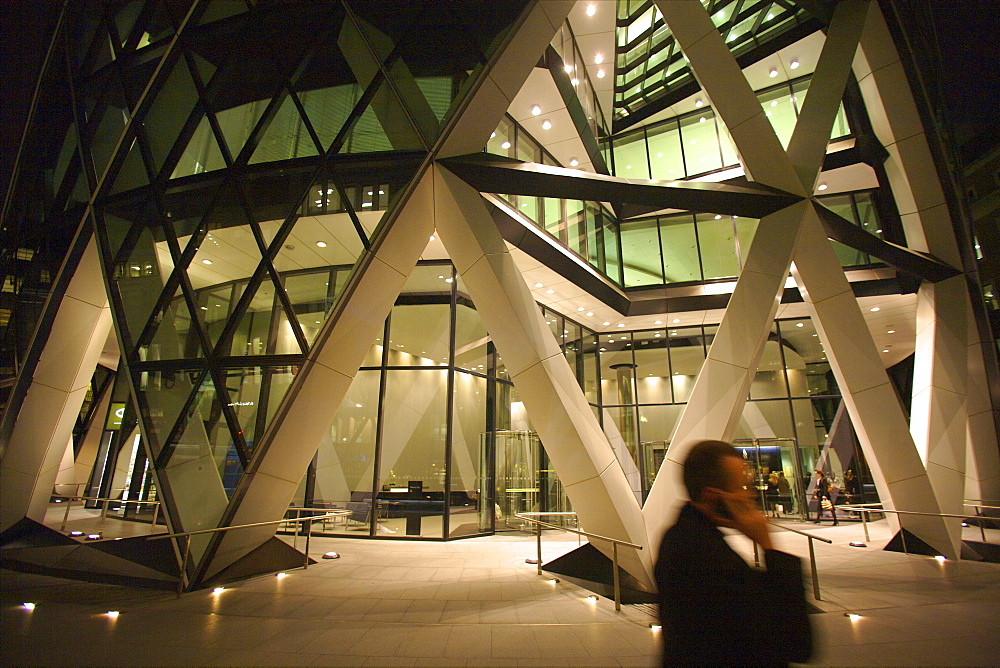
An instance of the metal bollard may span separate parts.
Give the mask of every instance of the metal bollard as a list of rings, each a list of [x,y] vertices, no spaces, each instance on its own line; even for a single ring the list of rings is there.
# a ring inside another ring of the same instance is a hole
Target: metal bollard
[[[542,574],[542,550],[541,545],[542,531],[542,527],[540,523],[536,523],[537,531],[537,574],[540,575]]]

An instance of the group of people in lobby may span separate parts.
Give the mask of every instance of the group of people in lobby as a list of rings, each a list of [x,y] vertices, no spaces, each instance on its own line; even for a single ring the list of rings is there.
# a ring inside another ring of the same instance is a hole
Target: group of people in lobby
[[[860,483],[851,469],[845,471],[842,483],[820,469],[816,469],[814,473],[815,481],[811,495],[816,505],[816,516],[812,521],[817,524],[821,522],[824,512],[829,513],[835,526],[838,522],[835,505],[838,501],[850,503],[860,498]],[[791,486],[783,471],[769,473],[766,479],[764,493],[768,513],[775,518],[784,513],[791,513],[795,502]],[[809,519],[809,504],[805,509],[805,517]]]

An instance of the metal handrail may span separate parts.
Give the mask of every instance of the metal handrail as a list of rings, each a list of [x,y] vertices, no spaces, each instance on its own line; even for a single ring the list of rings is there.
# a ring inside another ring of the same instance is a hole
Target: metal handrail
[[[98,532],[102,531],[106,521],[109,503],[113,502],[125,505],[131,504],[144,505],[154,505],[154,512],[150,527],[150,533],[154,533],[158,517],[161,502],[155,500],[125,499],[121,499],[110,497],[96,497],[76,495],[68,495],[52,494],[50,498],[67,499],[66,507],[59,531],[61,532],[65,531],[69,513],[74,500],[103,502]]]
[[[881,503],[834,505],[835,508],[860,508],[862,512],[862,522],[864,526],[866,540],[870,541],[865,515],[872,510],[884,513],[892,513],[902,515],[910,515],[949,518],[966,519],[969,515],[962,514],[940,513],[934,513],[915,511],[909,511],[889,509],[885,508]],[[900,532],[901,539],[904,553],[908,553],[904,533]],[[979,526],[981,532],[982,542],[987,542],[985,534],[985,528],[980,521]],[[983,517],[979,515],[977,510],[977,517]]]
[[[814,596],[814,600],[821,600],[818,578],[818,572],[813,544],[813,540],[818,540],[828,544],[833,544],[832,540],[821,537],[796,529],[776,523],[768,523],[772,526],[804,536],[808,538],[808,545]],[[757,544],[754,542],[755,556],[755,560],[757,557]]]
[[[643,550],[643,546],[629,542],[579,530],[563,527],[535,519],[530,516],[576,515],[576,512],[526,512],[524,513],[516,513],[515,517],[535,524],[537,528],[536,534],[537,538],[537,574],[542,575],[541,540],[541,532],[543,527],[566,531],[574,534],[611,542],[613,547],[613,571],[615,611],[621,612],[620,577],[618,566],[618,544],[639,550]]]
[[[300,523],[305,522],[310,523],[307,527],[303,569],[307,569],[309,560],[309,545],[312,529],[312,522],[342,515],[349,511],[339,510],[325,513],[323,515],[292,519],[284,518],[277,520],[199,530],[158,535],[149,538],[148,540],[157,540],[169,538],[178,538],[182,536],[186,537],[183,555],[180,564],[177,596],[181,595],[186,585],[187,568],[190,554],[191,536],[223,532],[238,529],[275,525],[290,522]],[[298,537],[298,526],[295,536]]]

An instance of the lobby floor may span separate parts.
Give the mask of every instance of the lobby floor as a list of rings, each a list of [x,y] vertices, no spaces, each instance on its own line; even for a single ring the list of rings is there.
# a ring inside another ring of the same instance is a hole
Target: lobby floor
[[[655,620],[652,606],[626,606],[616,615],[611,599],[588,600],[589,592],[565,581],[551,583],[524,560],[534,555],[534,538],[523,533],[441,543],[314,538],[310,552],[316,557],[331,549],[343,555],[282,576],[261,576],[233,584],[220,593],[204,590],[183,595],[0,571],[0,662],[5,665],[47,664],[182,665],[657,665],[659,632],[649,627]],[[833,545],[815,543],[822,600],[813,603],[824,612],[811,615],[817,637],[815,665],[996,665],[1000,627],[1000,565],[950,561],[881,551],[889,532],[884,521],[871,524],[872,540],[867,548],[851,548],[847,542],[861,538],[861,525],[842,522],[840,526],[790,525],[833,540]],[[578,546],[576,536],[546,531],[542,550],[546,561]],[[786,531],[775,535],[780,548],[808,558],[807,539]],[[749,542],[731,537],[732,545],[749,557]],[[31,612],[21,605],[27,601],[37,604]],[[853,622],[845,612],[862,615]]]

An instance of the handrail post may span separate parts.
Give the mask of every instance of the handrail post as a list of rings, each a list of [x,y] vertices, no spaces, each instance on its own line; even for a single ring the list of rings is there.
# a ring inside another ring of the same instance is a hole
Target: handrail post
[[[154,506],[154,510],[152,519],[151,524],[151,529],[150,534],[155,533],[155,527],[157,522],[160,505],[158,502]]]
[[[306,523],[305,548],[304,551],[304,563],[303,568],[307,570],[309,563],[309,551],[311,534],[312,526],[312,520],[307,518]]]
[[[808,537],[808,544],[812,577],[814,598],[816,600],[821,600],[820,591],[818,580],[818,574],[812,537]]]
[[[103,507],[102,511],[99,525],[98,530],[99,533],[103,531],[108,510],[109,498],[105,498],[103,502]]]
[[[866,543],[870,543],[871,541],[868,528],[869,512],[866,508],[861,512],[861,516],[865,537]]]
[[[182,595],[185,585],[186,570],[189,557],[192,537],[189,533],[186,538],[184,551],[180,568],[178,587],[177,595],[178,599]]]
[[[618,555],[617,542],[612,542],[613,548],[613,567],[614,589],[614,594],[615,608],[616,612],[621,612],[620,591],[620,578],[618,564]]]
[[[760,567],[760,561],[758,545],[756,542],[753,542],[753,546],[754,560],[755,567]]]
[[[536,535],[537,545],[537,574],[540,575],[542,574],[542,550],[541,545],[542,531],[542,527],[540,523],[536,522],[537,531]]]
[[[60,532],[65,531],[66,525],[68,521],[68,517],[72,503],[73,497],[67,498],[67,503],[62,523],[60,528]]]
[[[984,517],[981,512],[980,506],[976,505],[976,515],[978,519],[978,522],[981,533],[982,540],[985,544],[986,541],[985,530],[985,524],[982,518]]]
[[[906,543],[905,534],[905,529],[900,522],[900,530],[899,534],[901,538],[904,554],[908,554]]]

